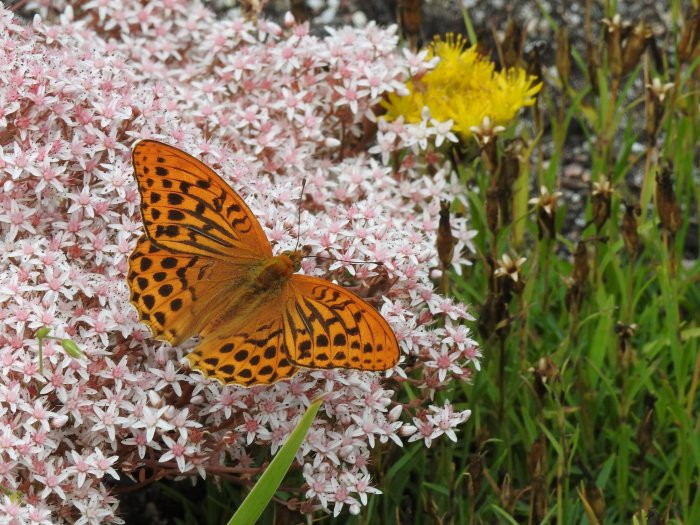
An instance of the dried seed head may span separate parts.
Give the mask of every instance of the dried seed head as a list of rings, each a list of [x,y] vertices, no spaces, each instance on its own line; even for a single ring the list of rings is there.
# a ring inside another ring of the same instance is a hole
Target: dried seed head
[[[469,479],[469,491],[471,498],[480,493],[482,484],[484,464],[482,455],[478,453],[470,454],[468,467]]]
[[[583,286],[585,283],[588,276],[589,270],[588,254],[585,242],[579,240],[574,253],[574,267],[572,276],[574,283]]]
[[[488,285],[487,289],[489,294],[497,294],[499,289],[495,275],[494,277],[494,272],[496,265],[495,261],[493,259],[490,255],[486,255],[485,260],[485,271],[488,277]]]
[[[577,316],[581,306],[584,294],[584,285],[577,283],[572,277],[568,277],[564,279],[567,290],[565,298],[565,303],[567,308],[571,315],[575,317]]]
[[[480,309],[478,321],[478,329],[481,336],[485,339],[490,338],[494,333],[503,334],[508,331],[509,325],[506,321],[508,318],[508,302],[502,293],[489,291],[485,302]]]
[[[591,523],[603,523],[606,506],[604,495],[601,489],[597,487],[593,481],[589,479],[586,483],[582,492],[579,488],[579,495],[583,501],[586,512],[594,514],[588,516]]]
[[[622,31],[625,24],[619,14],[615,14],[612,19],[603,18],[602,22],[608,27],[606,40],[607,46],[607,51],[608,67],[613,78],[619,79],[622,74]]]
[[[248,20],[256,23],[265,3],[260,0],[242,0],[240,5],[243,16]]]
[[[600,50],[592,42],[588,42],[586,48],[586,58],[588,69],[589,82],[595,95],[599,95],[598,75],[598,71],[600,67]]]
[[[642,417],[636,434],[636,441],[639,448],[639,454],[640,458],[644,456],[651,447],[653,442],[655,425],[654,423],[656,396],[650,393],[645,396],[645,412]]]
[[[623,217],[621,230],[626,250],[630,256],[635,256],[639,248],[639,235],[637,229],[637,216],[641,216],[641,210],[638,204],[634,203],[624,202],[625,210]]]
[[[480,125],[471,127],[470,130],[475,136],[480,146],[482,146],[488,142],[495,139],[495,136],[505,131],[505,127],[501,126],[493,126],[490,116],[484,116]]]
[[[606,25],[608,29],[607,32],[608,34],[615,33],[619,33],[621,36],[622,34],[623,27],[630,24],[623,20],[619,13],[616,13],[611,19],[605,18],[602,19],[602,23]]]
[[[514,19],[510,18],[507,25],[504,39],[501,45],[501,50],[503,61],[503,68],[508,69],[521,65],[523,48],[525,39],[525,34],[522,28]]]
[[[622,76],[626,75],[632,71],[638,64],[642,55],[650,41],[653,37],[653,33],[651,27],[641,20],[634,28],[625,42],[622,54]]]
[[[502,224],[509,224],[512,220],[511,208],[513,193],[513,186],[517,179],[520,173],[520,165],[522,161],[521,152],[524,146],[524,141],[520,138],[507,141],[504,150],[504,154],[500,160],[497,181],[500,217]]]
[[[290,0],[290,13],[293,17],[293,23],[286,25],[290,26],[294,23],[301,24],[312,19],[315,14],[312,8],[308,6],[306,0]]]
[[[507,278],[516,283],[522,282],[522,276],[520,275],[521,267],[527,259],[523,257],[514,260],[507,254],[503,254],[502,258],[497,263],[497,267],[493,272],[495,277],[503,278]]]
[[[542,383],[546,384],[551,382],[551,380],[556,379],[559,374],[559,370],[550,356],[539,358],[537,365],[537,369],[530,369],[542,378]]]
[[[531,479],[541,475],[545,471],[546,465],[546,453],[547,449],[546,445],[546,441],[543,434],[540,434],[537,439],[533,444],[528,455],[527,462],[528,473]]]
[[[656,175],[656,206],[661,222],[663,228],[671,233],[676,233],[680,227],[681,219],[680,207],[676,198],[673,187],[673,183],[671,175],[672,170],[670,165],[666,164]]]
[[[557,198],[561,196],[560,192],[549,193],[548,189],[544,185],[540,189],[540,196],[531,199],[527,202],[536,206],[537,212],[538,236],[541,241],[544,238],[554,239],[556,234],[555,227],[556,204]]]
[[[646,525],[666,525],[667,521],[666,517],[655,508],[651,506],[646,512]]]
[[[532,198],[527,203],[532,204],[539,208],[541,208],[549,215],[555,215],[557,206],[556,205],[557,199],[563,194],[557,191],[550,194],[548,189],[544,186],[541,186],[540,191],[540,196]]]
[[[499,187],[511,187],[517,179],[520,173],[520,165],[523,160],[522,156],[522,152],[525,146],[524,142],[520,137],[512,140],[508,140],[505,145],[503,158],[501,162],[501,169],[499,175]]]
[[[543,68],[543,54],[548,50],[548,44],[544,41],[537,41],[532,44],[525,53],[524,57],[526,64],[526,70],[528,74],[534,76],[536,79],[536,83],[541,83],[544,81]],[[535,108],[538,104],[539,98],[535,98]]]
[[[505,131],[505,127],[499,125],[494,127],[490,117],[485,116],[479,126],[472,126],[470,129],[482,152],[482,156],[489,172],[493,173],[498,163],[496,143],[497,135]]]
[[[546,207],[540,207],[537,211],[538,239],[542,240],[543,238],[554,239],[556,235],[555,226],[555,218],[554,214],[548,212]]]
[[[539,358],[537,366],[528,370],[528,371],[532,373],[534,378],[534,388],[540,402],[543,403],[548,390],[547,386],[558,379],[559,375],[559,370],[550,356]]]
[[[619,322],[615,325],[614,332],[618,335],[617,344],[617,350],[618,360],[622,372],[626,371],[631,363],[633,358],[633,351],[631,339],[637,328],[637,324],[633,323],[628,325]]]
[[[673,87],[674,83],[668,83],[662,84],[659,78],[655,77],[651,84],[646,85],[645,101],[646,123],[646,131],[649,136],[649,140],[652,145],[656,136],[664,111],[664,101],[667,95]]]
[[[593,215],[592,220],[596,227],[596,231],[599,232],[610,216],[611,206],[612,187],[608,179],[604,179],[600,181],[593,183],[592,196],[591,202]]]
[[[399,20],[401,29],[411,49],[415,52],[419,45],[422,21],[422,8],[423,0],[400,0],[398,7]]]
[[[436,245],[439,259],[444,270],[451,264],[454,253],[454,248],[456,241],[452,233],[450,222],[450,203],[447,201],[442,201],[441,204],[439,225],[437,234]]]
[[[511,300],[513,294],[520,294],[524,289],[525,284],[523,276],[520,271],[521,266],[527,260],[524,258],[513,260],[505,253],[497,263],[493,275],[496,286],[499,292],[499,298],[504,305],[506,309]]]
[[[700,7],[689,7],[684,18],[685,22],[678,46],[678,56],[681,63],[691,63],[700,50]]]
[[[514,508],[516,503],[519,498],[519,492],[513,490],[510,478],[508,474],[505,474],[499,490],[499,497],[501,504],[506,510],[510,512],[508,509]]]
[[[556,38],[557,45],[556,52],[556,68],[563,85],[564,86],[569,85],[569,80],[571,68],[570,55],[570,41],[568,32],[565,28],[560,27],[557,33]]]
[[[667,94],[673,89],[674,85],[672,82],[662,83],[659,77],[655,77],[651,84],[647,84],[646,87],[650,93],[659,103],[663,104],[664,101]]]

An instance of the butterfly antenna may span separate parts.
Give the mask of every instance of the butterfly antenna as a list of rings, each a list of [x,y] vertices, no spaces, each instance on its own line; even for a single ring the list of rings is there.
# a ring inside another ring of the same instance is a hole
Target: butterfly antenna
[[[383,266],[384,263],[380,261],[364,261],[346,260],[329,257],[318,255],[308,255],[301,258],[306,258],[321,259],[341,262],[351,264],[372,264],[380,266]]]
[[[380,266],[384,265],[382,262],[364,261],[340,260],[332,257],[328,257],[316,255],[306,255],[301,258],[314,258],[338,261],[351,264],[374,264]],[[300,196],[298,208],[298,213],[297,244],[294,251],[298,251],[300,239],[301,219],[301,207],[303,200],[304,191],[306,182],[306,177],[302,181]]]
[[[300,239],[301,217],[301,207],[303,200],[305,184],[307,183],[305,177],[302,181],[301,189],[298,206],[298,220],[297,239],[297,243],[294,251],[298,251],[299,247]]]

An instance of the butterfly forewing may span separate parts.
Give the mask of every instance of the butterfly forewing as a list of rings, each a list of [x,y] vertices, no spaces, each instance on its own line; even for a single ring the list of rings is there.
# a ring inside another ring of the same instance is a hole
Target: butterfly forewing
[[[141,198],[141,208],[145,229],[150,239],[160,247],[180,252],[217,258],[260,259],[272,256],[271,247],[259,223],[241,197],[211,169],[200,161],[178,149],[153,140],[141,140],[133,148],[133,163]]]
[[[172,344],[178,344],[201,332],[216,312],[218,305],[224,304],[231,290],[247,273],[246,265],[238,265],[201,256],[183,254],[162,249],[153,244],[146,235],[141,235],[129,259],[129,270],[127,278],[131,292],[131,301],[137,309],[141,320],[149,325],[155,337],[166,340]]]
[[[337,367],[368,370],[385,370],[395,366],[399,359],[399,348],[395,335],[386,320],[364,300],[342,287],[318,278],[300,275],[293,275],[285,291],[284,312],[285,346],[288,350],[291,361],[298,366],[317,368],[330,368]]]

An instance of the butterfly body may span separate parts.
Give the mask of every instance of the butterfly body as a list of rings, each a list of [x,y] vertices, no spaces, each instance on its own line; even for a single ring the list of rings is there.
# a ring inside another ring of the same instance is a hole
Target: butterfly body
[[[206,332],[211,333],[215,332],[218,326],[225,324],[232,333],[236,333],[243,327],[254,321],[256,315],[267,301],[273,301],[278,302],[281,298],[287,283],[300,266],[301,251],[283,253],[279,255],[270,257],[251,267],[243,279],[234,279],[223,284],[229,296],[226,308],[217,316],[212,318],[207,324]]]
[[[324,368],[340,367],[367,370],[385,370],[397,364],[399,355],[398,344],[391,328],[379,313],[362,299],[340,286],[318,278],[298,274],[303,253],[295,249],[274,255],[260,224],[242,199],[209,167],[178,149],[153,140],[141,140],[134,146],[133,155],[135,173],[141,195],[141,208],[146,234],[141,237],[129,259],[128,281],[132,300],[142,321],[149,325],[155,337],[177,345],[197,335],[201,340],[188,357],[192,367],[223,382],[245,385],[268,384],[292,376],[299,367]]]
[[[256,269],[256,274],[254,280],[256,287],[263,290],[268,289],[275,289],[282,286],[295,272],[299,270],[302,254],[299,250],[291,252],[285,252],[279,255],[268,258],[263,261],[259,268]]]

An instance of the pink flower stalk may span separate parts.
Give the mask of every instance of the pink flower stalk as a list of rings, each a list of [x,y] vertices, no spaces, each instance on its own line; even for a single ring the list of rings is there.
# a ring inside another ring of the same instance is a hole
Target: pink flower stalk
[[[421,129],[376,118],[373,112],[384,93],[401,90],[408,73],[427,66],[420,57],[398,50],[394,28],[337,29],[322,39],[309,34],[308,26],[291,23],[284,29],[268,21],[218,20],[204,7],[181,0],[126,1],[94,0],[73,8],[37,0],[26,7],[54,20],[46,24],[38,15],[29,25],[0,8],[0,309],[0,481],[0,515],[9,523],[120,523],[114,480],[137,479],[143,468],[158,469],[159,478],[249,472],[260,447],[277,451],[314,397],[325,392],[324,404],[299,454],[308,509],[358,512],[373,489],[368,466],[371,448],[420,438],[428,445],[442,433],[454,440],[456,429],[470,414],[428,405],[435,392],[454,380],[468,380],[481,355],[463,322],[470,319],[465,306],[435,294],[430,272],[438,266],[435,242],[440,200],[465,197],[439,152],[424,152],[432,140],[452,140],[447,131],[427,121]],[[203,159],[232,184],[254,211],[277,251],[294,248],[298,238],[310,253],[336,260],[305,258],[302,271],[338,282],[364,296],[381,310],[396,332],[404,359],[386,375],[345,370],[303,371],[289,381],[251,389],[221,385],[187,369],[184,357],[193,343],[174,348],[153,339],[129,302],[125,278],[128,257],[142,231],[129,147],[138,137],[156,137]],[[394,388],[408,380],[424,395],[422,407],[408,408],[394,400]],[[47,326],[51,336],[72,340],[87,357],[80,360],[66,353],[59,340],[45,340],[40,364],[36,331]],[[464,218],[454,218],[456,269],[468,262],[460,257],[472,237]],[[301,180],[307,180],[300,232],[296,224]],[[366,135],[368,117],[379,124],[376,137]],[[397,153],[411,150],[400,165],[391,164]]]

